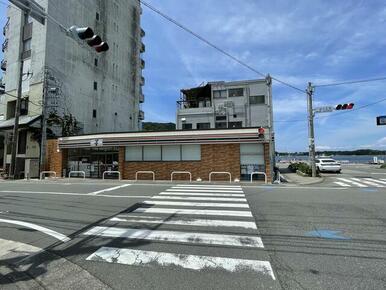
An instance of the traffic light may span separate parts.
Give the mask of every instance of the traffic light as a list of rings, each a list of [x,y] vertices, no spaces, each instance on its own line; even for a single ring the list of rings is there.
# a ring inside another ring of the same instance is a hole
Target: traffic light
[[[95,35],[93,30],[89,27],[83,27],[81,28],[76,26],[72,26],[69,30],[73,37],[81,40],[85,40],[89,46],[94,48],[97,53],[105,52],[105,51],[109,50],[109,47],[107,43],[102,41],[101,37],[99,35]]]
[[[335,108],[335,110],[349,110],[353,109],[354,105],[354,103],[350,103],[346,104],[338,104]]]

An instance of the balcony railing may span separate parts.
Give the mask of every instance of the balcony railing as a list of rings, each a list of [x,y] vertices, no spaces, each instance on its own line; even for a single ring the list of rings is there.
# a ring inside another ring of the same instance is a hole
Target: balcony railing
[[[141,37],[145,37],[146,34],[144,30],[141,28],[141,32],[140,33]]]
[[[5,40],[2,45],[2,52],[5,52],[8,47],[8,39],[5,39]]]
[[[10,18],[8,16],[7,21],[3,28],[3,35],[6,36],[7,31],[9,27]]]
[[[142,120],[141,121],[145,119],[145,116],[144,111],[140,110],[139,113],[138,118],[140,119],[138,120]]]
[[[141,68],[144,69],[145,69],[145,62],[142,58],[140,61],[141,65]]]
[[[2,60],[1,63],[1,70],[6,71],[7,65],[7,61],[6,60]]]
[[[141,75],[140,81],[140,85],[143,86],[145,85],[145,78],[142,76]]]
[[[144,103],[144,101],[145,97],[143,93],[140,93],[139,96],[139,101],[140,103]]]
[[[145,52],[146,48],[145,44],[141,42],[140,52],[143,53]]]

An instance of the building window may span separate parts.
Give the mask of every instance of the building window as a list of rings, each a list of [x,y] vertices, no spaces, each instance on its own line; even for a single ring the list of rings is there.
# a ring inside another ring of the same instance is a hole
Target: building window
[[[143,150],[142,146],[129,146],[125,148],[125,161],[142,161],[143,159],[142,148]]]
[[[213,91],[213,98],[226,98],[227,96],[227,91],[225,90],[215,90],[217,91]]]
[[[21,100],[20,107],[20,114],[21,116],[28,115],[28,107],[29,103],[29,99],[28,97],[26,98]]]
[[[23,42],[23,52],[27,52],[31,50],[31,46],[32,40],[31,38],[29,39],[28,39]]]
[[[26,154],[26,150],[27,136],[27,131],[25,130],[19,132],[18,147],[17,152],[18,150],[18,154]]]
[[[242,128],[242,122],[240,121],[236,122],[229,122],[228,127],[231,128]]]
[[[216,122],[215,128],[220,129],[228,128],[227,127],[227,123],[225,122]]]
[[[226,120],[226,116],[216,116],[216,121],[221,121]]]
[[[210,123],[197,123],[197,129],[201,130],[206,129],[210,129]]]
[[[179,145],[164,145],[166,146],[162,146],[162,160],[165,161],[180,161],[181,159],[181,146]]]
[[[183,131],[184,130],[188,130],[192,129],[192,124],[190,123],[183,123],[182,126]]]
[[[201,160],[201,146],[199,145],[193,144],[195,145],[182,145],[181,148],[181,157],[182,161],[196,161]]]
[[[94,81],[93,86],[94,90],[97,90],[98,89],[98,85],[97,82]]]
[[[154,145],[151,146],[144,146],[143,149],[143,160],[146,161],[161,161],[161,146]]]
[[[98,64],[98,59],[96,57],[94,60],[94,64],[97,68]]]
[[[97,116],[97,112],[94,108],[93,113],[93,118],[96,118]]]
[[[265,96],[263,95],[259,95],[255,96],[250,96],[249,99],[249,103],[252,104],[265,104]]]
[[[100,15],[97,11],[96,13],[96,20],[99,21],[100,19]]]
[[[228,90],[229,96],[230,97],[237,97],[244,96],[244,88],[238,88],[234,89],[230,89]]]

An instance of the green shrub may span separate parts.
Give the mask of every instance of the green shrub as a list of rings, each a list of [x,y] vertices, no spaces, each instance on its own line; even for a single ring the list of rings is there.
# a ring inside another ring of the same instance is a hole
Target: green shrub
[[[385,169],[386,169],[386,163],[384,164],[382,164],[380,168]]]
[[[296,172],[298,170],[309,176],[313,175],[312,174],[312,170],[310,166],[306,163],[302,162],[297,162],[295,163],[291,163],[288,167],[292,172]]]

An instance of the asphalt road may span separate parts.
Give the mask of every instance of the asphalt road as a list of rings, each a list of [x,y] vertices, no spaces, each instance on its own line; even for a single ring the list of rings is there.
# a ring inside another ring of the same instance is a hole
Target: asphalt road
[[[207,185],[167,184],[128,184],[124,182],[104,183],[100,182],[0,182],[0,289],[26,289],[73,289],[253,289],[386,289],[386,188],[374,186],[344,186],[334,183],[336,176],[329,176],[323,184],[302,187],[230,185],[226,184]],[[348,174],[345,178],[357,178]]]

